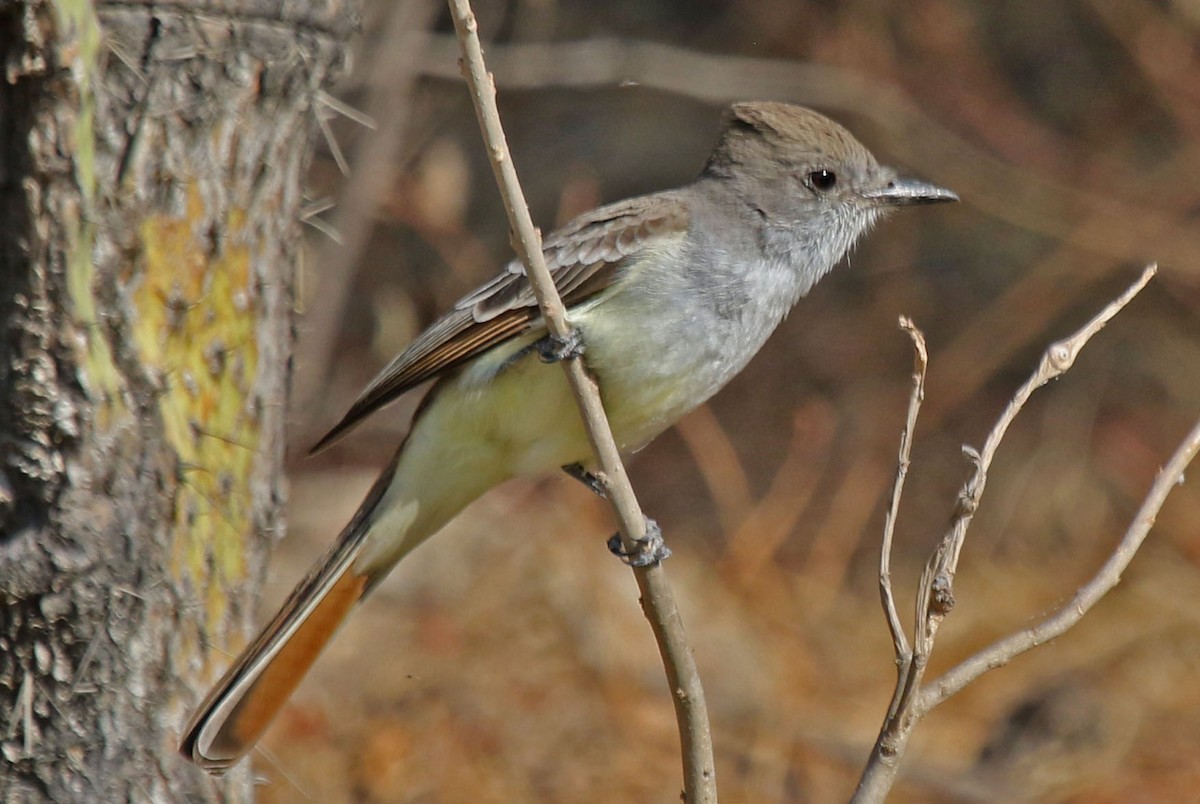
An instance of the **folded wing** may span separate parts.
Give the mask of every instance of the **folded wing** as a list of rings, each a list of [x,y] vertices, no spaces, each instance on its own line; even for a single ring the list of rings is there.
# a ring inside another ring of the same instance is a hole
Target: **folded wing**
[[[542,326],[534,294],[523,265],[514,259],[502,273],[456,303],[454,309],[433,323],[367,386],[342,419],[310,450],[311,455],[334,443],[364,419],[415,386],[451,370],[507,340]],[[670,192],[626,200],[585,214],[548,237],[543,244],[543,254],[559,294],[568,308],[608,288],[619,277],[622,267],[661,238],[686,229],[688,222],[687,207]]]

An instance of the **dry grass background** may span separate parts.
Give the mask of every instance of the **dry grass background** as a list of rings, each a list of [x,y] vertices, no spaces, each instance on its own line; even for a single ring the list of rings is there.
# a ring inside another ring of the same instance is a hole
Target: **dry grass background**
[[[1153,259],[1163,262],[1159,279],[1089,347],[1070,374],[1035,397],[1002,449],[964,556],[955,609],[934,652],[934,673],[1062,602],[1103,560],[1165,457],[1200,411],[1200,13],[1195,0],[915,0],[907,3],[714,0],[699,2],[499,0],[476,5],[499,79],[501,108],[535,217],[545,228],[599,202],[686,182],[701,167],[725,101],[768,96],[820,106],[850,126],[882,159],[959,190],[963,205],[898,213],[800,306],[742,378],[632,461],[634,485],[676,552],[669,565],[711,701],[722,800],[735,803],[845,800],[887,708],[893,676],[891,648],[875,591],[875,554],[908,390],[909,346],[895,319],[910,314],[931,343],[928,395],[897,539],[896,576],[904,616],[920,566],[946,521],[966,468],[958,445],[976,444],[1047,342],[1071,331]],[[269,736],[257,766],[266,802],[461,802],[675,801],[679,790],[677,740],[669,697],[630,574],[603,547],[614,526],[606,507],[564,476],[513,482],[480,501],[396,572],[339,637]],[[331,119],[352,174],[340,178],[328,153],[313,166],[312,193],[338,199],[319,219],[339,229],[344,246],[314,231],[305,268],[297,370],[289,531],[272,564],[266,605],[274,605],[341,527],[403,434],[415,397],[378,416],[337,449],[310,461],[300,456],[373,374],[427,322],[508,259],[503,219],[464,88],[457,82],[440,5],[408,0],[370,5],[357,68],[338,97],[378,119],[376,131]],[[1123,584],[1070,635],[986,677],[919,727],[895,801],[1181,802],[1200,799],[1200,486],[1179,487]],[[597,39],[667,43],[701,55],[702,72],[676,56],[612,63],[621,49],[531,50],[531,45]]]

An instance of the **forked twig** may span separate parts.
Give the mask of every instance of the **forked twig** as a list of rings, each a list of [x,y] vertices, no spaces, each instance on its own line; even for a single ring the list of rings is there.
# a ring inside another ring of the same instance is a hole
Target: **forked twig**
[[[1063,634],[1072,627],[1106,594],[1114,588],[1154,524],[1158,513],[1172,489],[1182,483],[1185,471],[1200,450],[1200,421],[1197,421],[1166,464],[1161,469],[1128,529],[1107,561],[1088,583],[1079,589],[1071,600],[1041,622],[994,643],[950,670],[927,686],[917,700],[916,710],[921,716],[947,699],[989,670],[1002,666],[1018,655]]]
[[[494,81],[485,68],[475,17],[467,0],[448,0],[462,54],[462,65],[510,224],[514,247],[524,265],[550,335],[561,343],[572,343],[573,332],[543,256],[540,237],[533,224],[510,156],[496,105]],[[704,695],[692,651],[687,642],[680,614],[661,564],[634,568],[643,608],[658,643],[673,698],[682,747],[685,799],[692,804],[717,802],[711,732]],[[562,361],[602,473],[600,478],[617,519],[624,548],[630,555],[636,554],[647,533],[647,524],[628,478],[599,396],[597,387],[579,355]]]
[[[909,329],[919,352],[908,418],[901,441],[900,463],[885,526],[880,582],[884,612],[893,638],[899,677],[888,713],[852,801],[857,802],[881,802],[891,788],[909,738],[916,724],[931,710],[987,671],[1008,663],[1012,658],[1067,631],[1105,594],[1114,587],[1148,533],[1171,488],[1182,480],[1183,472],[1200,449],[1200,421],[1195,426],[1157,477],[1132,524],[1104,566],[1067,604],[1047,618],[980,651],[925,687],[921,683],[940,623],[954,606],[953,582],[963,542],[985,488],[989,467],[1008,428],[1035,390],[1068,371],[1085,344],[1143,289],[1158,270],[1151,264],[1129,288],[1074,334],[1049,346],[1036,369],[1005,408],[979,451],[963,448],[975,467],[960,492],[951,526],[928,561],[919,586],[913,645],[910,650],[897,616],[889,579],[890,552],[895,516],[908,463],[908,450],[922,393],[924,361],[918,337]]]

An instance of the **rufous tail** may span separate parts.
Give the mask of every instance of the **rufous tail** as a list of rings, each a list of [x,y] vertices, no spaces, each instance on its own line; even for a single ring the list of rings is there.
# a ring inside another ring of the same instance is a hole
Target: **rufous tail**
[[[309,571],[272,620],[246,648],[206,696],[193,715],[181,738],[180,751],[185,757],[211,773],[222,773],[238,761],[252,748],[291,695],[327,643],[370,588],[373,575],[355,570],[354,562],[365,543],[375,506],[391,479],[392,472],[385,472],[331,550]]]

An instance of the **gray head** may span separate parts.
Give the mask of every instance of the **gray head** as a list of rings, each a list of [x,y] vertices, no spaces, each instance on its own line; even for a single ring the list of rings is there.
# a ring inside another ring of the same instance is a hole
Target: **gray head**
[[[734,104],[727,113],[725,126],[702,175],[726,182],[741,201],[750,206],[763,223],[764,246],[812,273],[812,283],[830,269],[880,216],[899,206],[956,201],[958,197],[951,191],[920,181],[899,177],[893,169],[880,165],[872,154],[843,126],[809,109],[779,102],[751,102]]]

